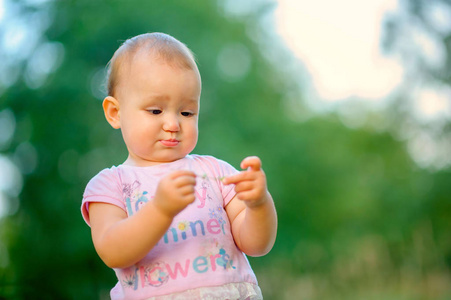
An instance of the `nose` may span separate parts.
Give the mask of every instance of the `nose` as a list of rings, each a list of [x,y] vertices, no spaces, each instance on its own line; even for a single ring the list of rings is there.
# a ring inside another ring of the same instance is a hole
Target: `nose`
[[[166,114],[164,119],[163,128],[164,131],[172,132],[176,132],[180,130],[180,123],[178,118],[179,117],[173,114]]]

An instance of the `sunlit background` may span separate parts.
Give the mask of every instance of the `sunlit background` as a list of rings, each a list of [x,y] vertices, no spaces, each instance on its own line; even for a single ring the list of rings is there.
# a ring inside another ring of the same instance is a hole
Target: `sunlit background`
[[[196,55],[203,80],[200,138],[195,153],[215,155],[237,166],[243,157],[254,154],[262,157],[280,219],[278,241],[269,256],[250,258],[266,299],[451,299],[451,293],[451,109],[451,5],[445,0],[334,0],[119,1],[0,0],[0,299],[31,299],[38,293],[45,299],[107,299],[109,290],[115,283],[114,274],[97,257],[79,211],[83,190],[89,179],[102,169],[122,162],[127,156],[119,132],[112,130],[104,120],[100,104],[105,95],[103,84],[106,63],[122,40],[144,32],[163,31],[173,35],[187,44]]]

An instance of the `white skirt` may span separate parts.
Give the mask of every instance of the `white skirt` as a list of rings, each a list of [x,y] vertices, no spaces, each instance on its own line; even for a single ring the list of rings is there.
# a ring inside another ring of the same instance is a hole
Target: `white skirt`
[[[259,300],[263,299],[262,294],[260,288],[256,285],[246,282],[242,282],[238,283],[233,283],[227,284],[220,286],[208,287],[204,287],[192,289],[187,290],[182,292],[148,298],[147,300],[217,300]]]

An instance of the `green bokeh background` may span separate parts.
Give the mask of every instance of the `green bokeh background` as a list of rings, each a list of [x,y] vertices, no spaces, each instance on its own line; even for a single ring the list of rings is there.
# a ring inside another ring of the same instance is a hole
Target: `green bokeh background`
[[[451,217],[451,175],[449,167],[435,169],[418,167],[407,151],[407,140],[396,135],[397,130],[411,120],[403,108],[408,99],[402,93],[387,109],[368,112],[357,99],[349,104],[357,114],[366,115],[359,126],[346,126],[338,109],[316,114],[308,105],[303,88],[309,81],[294,70],[302,67],[280,43],[263,22],[276,3],[256,0],[253,8],[245,14],[231,14],[220,1],[115,1],[7,1],[17,8],[14,13],[29,25],[43,28],[38,45],[47,45],[57,57],[57,67],[45,73],[39,64],[33,69],[28,58],[11,61],[9,56],[0,59],[6,77],[16,74],[17,78],[0,89],[0,115],[15,124],[12,138],[0,145],[1,156],[14,162],[22,172],[23,186],[19,195],[3,190],[10,211],[0,219],[0,299],[108,299],[109,290],[115,283],[114,272],[106,267],[95,253],[88,228],[80,216],[81,197],[88,180],[102,169],[123,162],[127,154],[119,132],[112,129],[104,119],[101,104],[104,67],[122,41],[139,33],[159,31],[170,34],[187,44],[196,55],[203,82],[199,142],[194,153],[214,155],[237,167],[244,156],[255,155],[261,156],[279,216],[279,231],[275,247],[267,256],[250,260],[259,280],[265,299],[451,299]],[[408,1],[412,8],[409,13],[420,20],[426,1]],[[449,85],[449,76],[425,69],[424,74]],[[392,42],[396,37],[396,19],[387,23]],[[444,35],[441,40],[448,50],[450,35]],[[439,135],[449,136],[450,121]],[[0,29],[3,39],[5,30]]]

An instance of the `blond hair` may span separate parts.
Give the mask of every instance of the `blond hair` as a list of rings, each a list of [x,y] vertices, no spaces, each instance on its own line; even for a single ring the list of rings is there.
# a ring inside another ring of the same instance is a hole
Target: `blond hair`
[[[140,51],[145,51],[150,54],[156,55],[156,57],[171,65],[187,69],[190,69],[198,71],[194,56],[190,49],[186,45],[170,35],[158,32],[147,33],[136,36],[126,40],[116,51],[107,66],[107,83],[106,81],[108,95],[114,97],[116,87],[118,86],[120,80],[120,76],[126,66],[132,62],[134,56]]]

